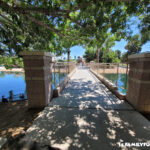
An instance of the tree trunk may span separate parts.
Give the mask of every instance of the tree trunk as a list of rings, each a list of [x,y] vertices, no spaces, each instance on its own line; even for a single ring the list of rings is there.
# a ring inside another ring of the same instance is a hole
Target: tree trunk
[[[68,48],[67,55],[68,53],[68,58],[67,59],[69,63],[70,61],[70,48]]]
[[[100,52],[100,48],[98,48],[97,53],[97,63],[99,63]]]
[[[69,47],[67,52],[68,54],[67,62],[68,60],[68,73],[70,73],[70,69],[69,65],[70,59],[70,49]]]

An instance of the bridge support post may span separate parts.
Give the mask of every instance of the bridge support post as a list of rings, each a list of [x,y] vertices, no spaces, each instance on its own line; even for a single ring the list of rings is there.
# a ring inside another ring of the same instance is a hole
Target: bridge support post
[[[52,83],[51,79],[52,75],[52,68],[51,70],[52,62],[52,57],[51,53],[45,52],[33,51],[35,52],[21,52],[20,55],[23,56],[24,68],[25,72],[26,88],[28,100],[28,107],[31,108],[42,108],[46,106],[49,103],[52,96]]]
[[[145,53],[141,54],[137,54],[129,56],[129,61],[130,67],[128,81],[127,96],[127,100],[138,110],[142,112],[150,113],[150,53]]]

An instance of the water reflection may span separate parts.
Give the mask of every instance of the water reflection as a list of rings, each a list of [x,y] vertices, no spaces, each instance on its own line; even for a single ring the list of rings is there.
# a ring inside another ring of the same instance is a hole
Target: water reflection
[[[13,99],[18,100],[20,100],[19,95],[21,93],[23,93],[25,96],[26,99],[26,85],[24,75],[24,73],[16,72],[0,72],[0,99],[1,99],[3,95],[5,98],[9,98],[9,92],[12,91],[13,91]]]
[[[60,74],[56,72],[55,74],[53,72],[52,77],[52,88],[55,89],[56,87],[67,75],[66,73],[60,73]],[[55,75],[55,77],[53,76]]]
[[[117,74],[104,74],[104,78],[105,77],[110,80],[115,84],[117,81],[118,89],[118,90],[124,94],[126,94],[127,88],[127,86],[125,89],[125,83],[126,85],[125,81],[126,83],[126,74],[118,74],[118,76],[117,78]],[[128,77],[127,75],[127,79],[128,81]]]
[[[0,72],[0,101],[1,103],[1,99],[3,95],[4,97],[9,99],[9,92],[12,91],[13,91],[13,100],[21,100],[20,95],[20,94],[24,94],[25,95],[24,99],[28,98],[27,97],[26,92],[26,88],[25,77],[24,73],[20,72]],[[60,82],[66,77],[66,74],[61,72],[59,77],[59,73],[55,73],[55,82],[54,79],[54,73],[52,76],[53,81],[52,82],[52,88],[54,89],[59,83]]]

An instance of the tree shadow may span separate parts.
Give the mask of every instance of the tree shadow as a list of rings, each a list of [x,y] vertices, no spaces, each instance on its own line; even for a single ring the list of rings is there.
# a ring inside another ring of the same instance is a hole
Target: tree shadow
[[[30,140],[34,140],[40,143],[49,144],[56,147],[63,149],[67,149],[71,150],[76,149],[94,150],[105,149],[110,150],[123,149],[123,148],[119,146],[119,142],[123,141],[126,142],[150,142],[150,125],[149,121],[145,119],[142,115],[133,109],[126,101],[122,101],[118,99],[109,92],[107,88],[100,82],[92,80],[85,79],[83,74],[78,78],[72,78],[72,79],[62,93],[60,97],[53,99],[49,106],[45,108],[41,115],[36,119],[31,127],[27,131],[26,137]],[[138,149],[139,147],[129,147],[125,148],[124,149]],[[141,149],[145,149],[145,147],[140,147]]]
[[[11,136],[16,136],[21,133],[20,132],[21,130],[25,130],[29,128],[32,124],[34,120],[35,119],[36,119],[39,114],[42,110],[41,109],[31,110],[28,109],[28,101],[15,101],[17,102],[5,103],[6,104],[0,103],[0,136],[8,138]]]
[[[121,149],[118,144],[121,140],[128,142],[149,142],[150,129],[149,122],[141,115],[134,111],[122,111],[114,110],[94,109],[83,109],[83,110],[76,108],[62,108],[58,106],[53,107],[47,107],[34,123],[27,131],[27,136],[30,140],[34,140],[40,143],[49,144],[52,146],[58,147],[62,149],[92,149],[97,150],[101,147],[103,149]],[[131,149],[133,148],[128,148]]]

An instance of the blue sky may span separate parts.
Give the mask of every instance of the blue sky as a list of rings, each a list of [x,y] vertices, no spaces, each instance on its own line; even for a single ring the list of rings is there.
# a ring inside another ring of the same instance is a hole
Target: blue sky
[[[122,39],[121,41],[117,42],[116,41],[116,45],[112,47],[112,50],[118,50],[116,49],[121,50],[122,53],[126,52],[126,51],[124,47],[126,46],[127,42],[126,41]],[[142,46],[142,48],[141,52],[145,52],[149,51],[150,53],[150,42],[148,42]]]
[[[84,55],[85,51],[85,50],[82,46],[75,46],[70,49],[71,51],[70,55],[73,60],[76,55],[76,59],[79,55],[80,56],[82,57]],[[66,53],[63,57],[67,58],[67,54]]]
[[[85,51],[85,49],[81,46],[75,46],[71,48],[71,58],[74,58],[74,56],[78,57],[79,56],[83,56]],[[121,41],[117,42],[116,41],[116,45],[112,47],[112,50],[118,50],[116,49],[121,50],[122,53],[126,52],[126,50],[124,48],[127,43],[126,41],[122,39]],[[150,42],[148,42],[142,46],[142,51],[140,52],[150,52]]]

